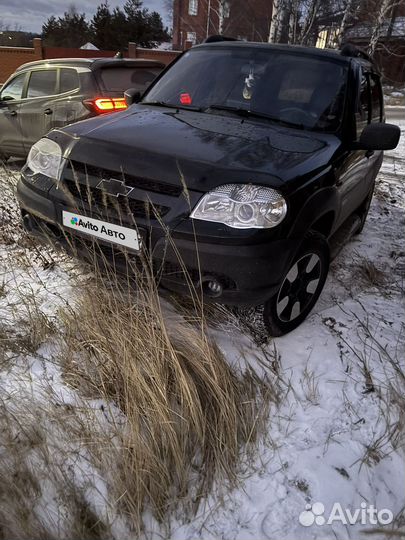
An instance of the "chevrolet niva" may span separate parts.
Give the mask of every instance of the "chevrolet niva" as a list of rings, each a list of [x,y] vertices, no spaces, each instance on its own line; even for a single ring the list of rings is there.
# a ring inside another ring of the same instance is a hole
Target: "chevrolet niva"
[[[123,251],[135,257],[145,248],[150,253],[162,286],[178,293],[190,294],[190,279],[206,298],[228,305],[264,305],[264,321],[271,335],[279,336],[296,328],[310,312],[324,287],[331,256],[331,241],[344,229],[358,234],[363,228],[373,194],[374,183],[383,159],[383,150],[395,148],[400,137],[399,127],[385,123],[380,74],[368,56],[349,45],[338,51],[217,39],[186,51],[156,79],[143,96],[127,91],[128,110],[53,130],[32,147],[18,186],[18,196],[25,225],[30,231],[54,236],[62,244],[80,239],[114,255]]]

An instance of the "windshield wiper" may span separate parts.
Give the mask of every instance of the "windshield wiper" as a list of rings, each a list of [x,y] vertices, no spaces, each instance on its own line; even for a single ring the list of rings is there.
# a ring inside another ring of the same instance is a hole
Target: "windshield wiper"
[[[187,105],[187,106],[172,104],[167,102],[161,101],[142,101],[138,103],[141,105],[152,105],[164,107],[174,109],[188,110],[197,112],[201,112],[203,108]]]
[[[232,112],[236,114],[241,117],[247,118],[251,117],[256,118],[266,119],[285,126],[292,127],[299,129],[311,129],[306,126],[302,124],[299,124],[283,120],[275,116],[270,115],[256,111],[254,111],[240,107],[236,107],[230,106],[213,104],[209,106],[204,110],[214,109],[212,110],[222,110]]]

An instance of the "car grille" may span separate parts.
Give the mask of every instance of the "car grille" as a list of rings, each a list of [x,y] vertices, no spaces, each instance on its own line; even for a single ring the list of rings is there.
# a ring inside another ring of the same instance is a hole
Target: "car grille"
[[[130,185],[135,186],[139,189],[156,193],[168,195],[169,196],[178,197],[183,191],[182,187],[164,183],[143,177],[126,174],[121,171],[116,171],[105,169],[75,161],[69,161],[69,167],[75,176],[77,176],[80,183],[86,183],[86,178],[90,177],[101,178],[113,178],[125,179],[125,182]]]
[[[100,189],[92,187],[88,185],[79,183],[75,180],[64,179],[64,185],[69,193],[74,199],[96,211],[104,213],[106,209],[111,213],[120,214],[125,214],[130,213],[137,217],[153,218],[154,217],[162,217],[167,214],[170,208],[165,206],[160,205],[146,201],[127,197],[118,197],[112,196]]]

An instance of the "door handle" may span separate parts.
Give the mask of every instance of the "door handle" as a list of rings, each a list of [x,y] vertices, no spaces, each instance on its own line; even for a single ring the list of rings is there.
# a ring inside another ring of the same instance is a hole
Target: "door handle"
[[[366,150],[365,157],[368,158],[369,158],[373,156],[374,155],[374,151],[372,150],[368,150],[367,152]]]
[[[10,116],[16,116],[17,115],[17,111],[13,110],[11,111],[10,112]]]
[[[44,110],[44,114],[47,115],[53,114],[51,113],[53,112],[52,109],[48,108]]]

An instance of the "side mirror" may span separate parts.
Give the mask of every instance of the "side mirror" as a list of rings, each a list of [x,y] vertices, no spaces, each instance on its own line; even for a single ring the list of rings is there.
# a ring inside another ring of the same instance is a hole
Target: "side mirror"
[[[400,129],[397,125],[382,123],[371,123],[364,128],[357,143],[355,143],[355,148],[361,150],[390,150],[397,147],[401,133]]]
[[[124,93],[124,95],[125,101],[128,107],[135,103],[139,102],[141,98],[141,92],[133,88],[128,88]]]
[[[4,98],[0,96],[0,107],[7,107],[7,105],[10,101],[14,101],[12,97],[8,96],[5,96]]]

